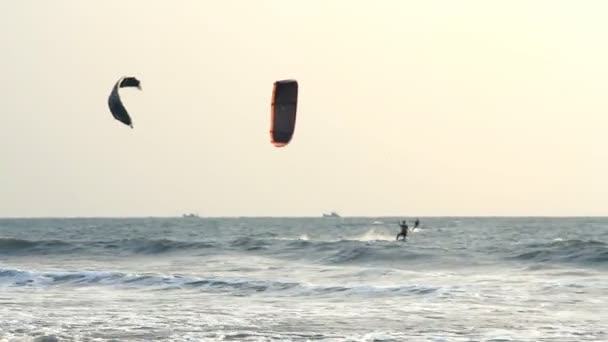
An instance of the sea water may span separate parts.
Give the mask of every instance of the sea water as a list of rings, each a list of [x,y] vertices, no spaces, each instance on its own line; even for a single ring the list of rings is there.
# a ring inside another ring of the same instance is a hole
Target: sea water
[[[0,341],[437,341],[608,341],[608,218],[421,218],[421,227],[410,233],[406,242],[395,242],[399,227],[400,217],[362,217],[354,218],[132,218],[0,219]]]

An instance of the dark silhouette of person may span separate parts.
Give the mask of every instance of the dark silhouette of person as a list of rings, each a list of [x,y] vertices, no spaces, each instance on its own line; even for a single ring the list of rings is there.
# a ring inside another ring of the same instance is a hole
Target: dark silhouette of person
[[[398,224],[401,228],[401,231],[397,234],[396,239],[397,240],[399,240],[399,236],[403,236],[403,240],[406,240],[408,232],[408,226],[405,220]]]

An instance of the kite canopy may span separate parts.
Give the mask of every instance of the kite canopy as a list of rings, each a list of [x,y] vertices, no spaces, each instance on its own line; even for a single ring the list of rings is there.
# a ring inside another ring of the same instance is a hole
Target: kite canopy
[[[295,128],[298,92],[298,84],[296,80],[283,80],[274,82],[271,111],[271,143],[277,147],[282,147],[287,145],[292,138]]]
[[[140,81],[134,77],[122,77],[116,82],[108,99],[108,104],[111,112],[114,118],[119,121],[133,128],[132,120],[122,102],[119,91],[120,88],[129,87],[136,87],[141,90]]]

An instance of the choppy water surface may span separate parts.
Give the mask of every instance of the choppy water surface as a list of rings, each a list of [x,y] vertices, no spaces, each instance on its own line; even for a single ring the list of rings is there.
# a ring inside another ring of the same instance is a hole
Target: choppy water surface
[[[608,218],[422,218],[422,227],[410,234],[408,242],[394,242],[399,218],[155,218],[145,219],[0,219],[0,340],[19,341],[142,341],[153,340],[198,341],[230,340],[237,341],[404,341],[608,341]]]

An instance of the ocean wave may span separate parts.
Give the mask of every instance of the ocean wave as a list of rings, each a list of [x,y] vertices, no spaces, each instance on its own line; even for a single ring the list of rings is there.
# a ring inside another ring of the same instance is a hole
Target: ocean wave
[[[403,247],[401,243],[397,244],[386,244],[388,243],[375,244],[369,242],[363,245],[353,243],[347,244],[342,244],[339,248],[334,250],[326,256],[321,259],[322,262],[328,264],[389,264],[394,265],[403,263],[406,264],[416,260],[428,260],[433,259],[434,255],[411,250]]]
[[[64,287],[105,286],[144,288],[155,290],[200,290],[206,292],[232,292],[236,294],[241,293],[253,292],[257,293],[264,292],[275,295],[296,296],[318,296],[338,294],[343,295],[363,296],[368,295],[424,295],[437,292],[440,288],[408,284],[387,286],[367,285],[321,285],[305,283],[249,279],[227,278],[208,278],[180,275],[136,274],[108,271],[50,271],[7,269],[0,269],[0,286],[9,287]]]
[[[25,252],[36,254],[48,254],[54,251],[63,253],[78,250],[79,247],[70,243],[58,240],[49,240],[35,241],[13,238],[0,238],[0,254],[9,254]]]
[[[85,255],[104,255],[155,254],[185,252],[198,252],[203,249],[221,248],[225,251],[240,252],[281,253],[285,251],[296,252],[300,249],[301,254],[308,254],[312,251],[325,251],[330,252],[342,249],[354,243],[359,246],[375,242],[394,241],[394,235],[380,229],[370,229],[364,232],[329,239],[302,233],[291,237],[274,234],[232,237],[227,239],[193,240],[184,240],[169,238],[137,238],[82,240],[77,239],[61,240],[44,239],[40,240],[0,237],[0,255],[41,255],[79,253]]]
[[[229,244],[233,247],[236,247],[248,251],[252,251],[263,250],[267,249],[270,244],[270,242],[266,239],[247,237],[241,237],[234,240]]]
[[[355,236],[352,240],[361,241],[394,241],[396,236],[396,234],[389,233],[383,230],[374,229],[370,229],[364,233],[360,235]]]
[[[133,254],[155,254],[182,251],[183,250],[196,250],[215,247],[215,244],[208,242],[197,242],[179,241],[167,239],[127,239],[103,241],[69,241],[71,242],[56,240],[31,240],[11,238],[0,238],[0,255],[43,255],[72,253],[105,254],[109,253],[118,254],[130,253]]]
[[[510,258],[525,261],[530,261],[542,263],[565,263],[602,264],[608,263],[608,244],[600,241],[592,240],[580,240],[576,239],[568,240],[557,239],[547,243],[535,243],[526,245],[518,250]]]
[[[155,254],[173,252],[184,250],[195,250],[216,247],[213,243],[197,241],[180,241],[168,239],[125,239],[119,241],[100,244],[105,248],[113,248],[115,247],[138,254]]]
[[[235,252],[247,252],[258,253],[268,257],[286,258],[294,260],[307,260],[318,264],[337,265],[345,264],[358,265],[389,263],[395,265],[400,263],[407,264],[415,260],[433,259],[435,255],[431,252],[413,248],[406,243],[393,241],[395,237],[381,231],[372,229],[362,233],[331,240],[301,235],[297,237],[274,237],[270,239],[261,239],[249,237],[237,238],[229,243]]]
[[[5,237],[0,238],[0,256],[33,256],[72,255],[96,257],[107,256],[128,257],[132,255],[148,256],[167,255],[175,255],[196,257],[212,254],[258,255],[266,257],[309,262],[328,265],[388,265],[398,267],[419,263],[435,262],[439,260],[460,263],[464,259],[484,260],[482,255],[467,251],[460,253],[455,250],[439,250],[417,245],[415,239],[409,242],[395,242],[393,236],[386,231],[373,228],[338,237],[297,233],[290,237],[272,236],[252,236],[232,237],[222,240],[183,240],[163,238],[134,238],[99,240],[92,241],[47,239],[43,240],[34,240]],[[608,244],[598,240],[556,240],[551,241],[514,245],[509,245],[509,249],[502,247],[483,251],[491,260],[496,258],[547,265],[565,263],[574,263],[599,266],[608,265]]]

